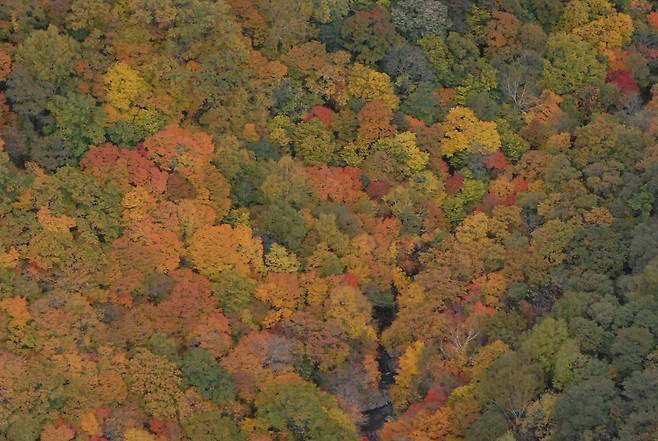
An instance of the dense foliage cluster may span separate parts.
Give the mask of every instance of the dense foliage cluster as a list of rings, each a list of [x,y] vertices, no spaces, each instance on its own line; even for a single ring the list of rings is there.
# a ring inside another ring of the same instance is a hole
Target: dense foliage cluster
[[[0,441],[529,441],[655,441],[658,437],[658,85],[658,10],[651,0],[1,0],[0,5]]]

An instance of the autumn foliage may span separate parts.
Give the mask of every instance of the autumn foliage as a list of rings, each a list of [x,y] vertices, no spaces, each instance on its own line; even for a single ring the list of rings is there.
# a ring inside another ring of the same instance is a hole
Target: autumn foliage
[[[658,55],[658,14],[655,2],[644,0],[526,0],[522,1],[370,0],[0,0],[0,441],[655,441],[658,433]]]

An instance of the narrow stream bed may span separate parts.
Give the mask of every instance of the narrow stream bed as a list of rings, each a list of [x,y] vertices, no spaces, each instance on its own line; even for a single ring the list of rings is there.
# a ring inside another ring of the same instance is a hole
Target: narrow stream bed
[[[363,412],[365,419],[364,423],[360,425],[361,432],[369,441],[378,441],[377,432],[384,424],[388,417],[392,416],[393,410],[392,404],[388,398],[388,390],[390,386],[394,381],[394,372],[395,368],[394,361],[383,346],[380,344],[377,349],[377,362],[381,377],[379,385],[379,389],[384,399],[384,404]],[[389,326],[390,326],[395,317],[395,305],[380,306],[376,305],[373,308],[373,316],[377,324],[379,334]]]

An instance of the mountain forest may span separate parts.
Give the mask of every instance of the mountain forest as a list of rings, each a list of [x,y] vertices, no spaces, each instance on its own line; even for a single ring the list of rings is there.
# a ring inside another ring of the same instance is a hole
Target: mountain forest
[[[0,441],[658,441],[658,0],[0,0]]]

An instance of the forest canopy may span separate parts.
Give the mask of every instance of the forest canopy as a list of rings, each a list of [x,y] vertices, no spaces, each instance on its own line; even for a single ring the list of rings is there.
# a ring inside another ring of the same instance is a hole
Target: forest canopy
[[[0,441],[657,441],[658,432],[658,4],[648,0],[0,0]]]

